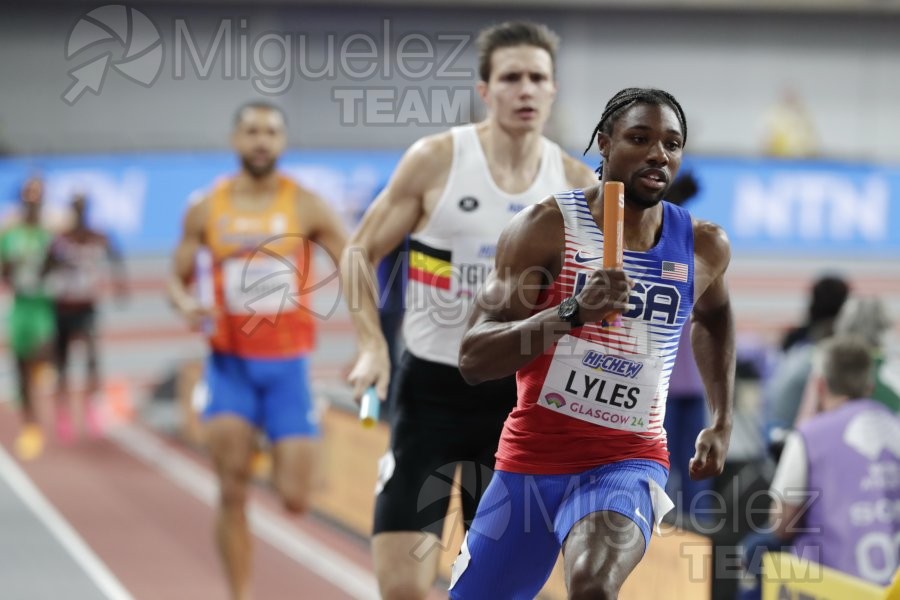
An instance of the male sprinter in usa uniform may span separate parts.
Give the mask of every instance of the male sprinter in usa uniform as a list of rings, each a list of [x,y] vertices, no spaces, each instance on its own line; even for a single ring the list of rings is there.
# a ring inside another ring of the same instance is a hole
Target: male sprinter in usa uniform
[[[542,587],[562,547],[569,598],[615,599],[623,582],[643,556],[652,528],[672,506],[664,492],[669,460],[663,423],[668,382],[683,323],[693,313],[692,342],[712,411],[712,425],[699,434],[689,471],[692,478],[712,477],[723,469],[731,429],[734,358],[733,320],[724,275],[730,256],[729,243],[719,226],[694,220],[685,210],[661,200],[679,168],[687,129],[683,110],[671,95],[660,90],[629,88],[612,97],[595,131],[603,159],[602,181],[621,181],[625,184],[624,270],[603,270],[603,186],[561,193],[520,213],[506,229],[499,243],[496,269],[480,293],[478,307],[461,346],[460,370],[469,383],[477,383],[517,372],[519,400],[505,424],[497,456],[497,468],[454,567],[451,598],[532,599]],[[611,328],[605,322],[614,312],[623,314],[621,327]]]
[[[373,203],[350,242],[342,266],[346,292],[359,310],[352,312],[360,343],[360,356],[349,378],[358,399],[366,387],[373,384],[382,398],[387,391],[389,360],[376,309],[377,292],[363,283],[374,280],[373,266],[410,234],[409,278],[403,332],[407,350],[401,359],[393,387],[391,448],[380,463],[380,488],[375,507],[373,554],[381,595],[387,600],[424,599],[435,580],[440,553],[437,549],[450,499],[454,467],[462,465],[463,515],[468,523],[490,475],[502,423],[515,403],[515,380],[511,377],[474,387],[465,384],[457,368],[458,348],[476,292],[493,264],[498,236],[514,214],[559,189],[591,185],[597,178],[583,163],[568,156],[541,134],[556,93],[554,70],[556,36],[544,26],[527,23],[506,23],[484,30],[479,37],[479,92],[490,113],[484,121],[418,140],[406,153],[385,189]]]
[[[174,254],[174,271],[170,281],[170,296],[177,309],[194,325],[205,319],[212,321],[211,354],[205,368],[210,400],[205,410],[206,439],[220,482],[220,501],[216,535],[233,600],[250,598],[251,546],[245,511],[246,496],[257,429],[264,430],[273,446],[273,483],[287,510],[299,514],[307,508],[315,459],[317,429],[309,386],[307,355],[314,346],[314,323],[304,286],[313,257],[310,241],[319,244],[335,258],[341,254],[346,239],[340,222],[324,201],[275,170],[277,161],[286,144],[285,117],[278,107],[264,103],[251,103],[238,110],[231,141],[243,164],[239,173],[220,182],[188,209],[181,240]],[[201,305],[188,290],[198,251],[211,253],[214,308]]]

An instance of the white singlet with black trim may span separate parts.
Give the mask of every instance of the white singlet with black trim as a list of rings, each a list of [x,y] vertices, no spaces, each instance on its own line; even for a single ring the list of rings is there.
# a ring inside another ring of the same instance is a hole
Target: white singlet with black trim
[[[508,194],[497,186],[492,177],[474,124],[452,128],[453,159],[447,183],[430,219],[422,230],[410,236],[409,271],[403,332],[407,349],[418,358],[458,367],[459,348],[476,292],[494,266],[497,242],[503,230],[515,214],[525,208],[569,187],[565,175],[562,152],[557,144],[543,138],[543,149],[538,173],[529,189],[519,194]]]

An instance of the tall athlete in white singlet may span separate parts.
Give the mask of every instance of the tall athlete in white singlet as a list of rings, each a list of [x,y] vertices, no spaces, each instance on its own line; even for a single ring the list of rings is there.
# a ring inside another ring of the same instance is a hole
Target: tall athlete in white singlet
[[[587,186],[597,179],[581,162],[567,156],[541,134],[555,96],[554,70],[555,36],[543,26],[514,23],[487,29],[480,37],[480,79],[478,90],[490,113],[485,121],[419,140],[407,151],[385,190],[375,201],[351,240],[341,265],[344,281],[358,332],[361,352],[350,378],[357,400],[367,386],[374,385],[382,399],[386,393],[390,370],[386,344],[380,330],[376,307],[377,292],[363,282],[374,281],[373,266],[410,234],[407,308],[404,332],[407,351],[400,361],[392,389],[392,447],[381,461],[372,553],[383,598],[424,598],[435,581],[439,552],[435,551],[444,525],[455,468],[463,465],[463,515],[468,523],[491,474],[501,426],[517,397],[513,378],[472,387],[464,382],[458,370],[458,347],[478,288],[493,267],[499,233],[517,212],[559,189]]]
[[[458,367],[458,351],[475,293],[493,268],[497,242],[503,229],[515,214],[541,197],[541,191],[567,184],[562,152],[556,144],[544,138],[539,139],[542,148],[539,169],[529,188],[522,193],[507,193],[493,181],[479,137],[477,125],[469,125],[451,129],[453,157],[445,188],[431,216],[420,230],[410,234],[409,281],[407,287],[407,307],[403,329],[407,350],[417,358]]]

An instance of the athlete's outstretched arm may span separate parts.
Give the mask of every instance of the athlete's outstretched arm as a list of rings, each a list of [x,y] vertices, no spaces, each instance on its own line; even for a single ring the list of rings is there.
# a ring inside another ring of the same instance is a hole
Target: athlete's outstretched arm
[[[367,387],[374,385],[380,398],[386,398],[390,372],[390,359],[378,316],[378,303],[379,293],[375,271],[379,262],[412,232],[422,217],[425,192],[449,169],[452,159],[452,144],[447,150],[434,138],[426,138],[412,145],[400,162],[389,182],[366,212],[359,227],[350,238],[341,258],[341,273],[345,297],[357,334],[359,346],[359,357],[348,378],[353,388],[354,397],[358,402]]]
[[[173,305],[189,322],[194,327],[199,326],[201,319],[211,314],[211,309],[207,307],[202,307],[189,290],[189,286],[194,274],[194,266],[197,253],[204,242],[204,229],[208,208],[208,202],[204,199],[191,205],[186,214],[183,225],[181,237],[173,255],[172,271],[168,283],[168,296]]]
[[[510,375],[533,360],[572,329],[571,324],[558,318],[558,306],[539,305],[538,298],[541,290],[551,285],[561,269],[565,245],[563,219],[553,198],[521,211],[505,229],[498,244],[495,269],[479,293],[474,311],[460,349],[460,371],[468,383],[473,384]],[[577,297],[581,306],[580,317],[583,322],[599,321],[612,312],[625,310],[630,283],[623,271],[597,271],[593,273]]]
[[[705,389],[712,417],[711,426],[703,430],[697,438],[695,456],[690,462],[690,475],[693,480],[719,475],[723,469],[731,434],[736,353],[734,322],[725,275],[730,258],[730,245],[722,229],[708,222],[699,222],[694,226],[695,250],[695,301],[692,324],[692,344],[698,367]]]

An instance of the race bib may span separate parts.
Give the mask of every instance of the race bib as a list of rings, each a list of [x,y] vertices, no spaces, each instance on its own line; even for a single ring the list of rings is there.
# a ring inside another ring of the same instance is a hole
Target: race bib
[[[450,287],[457,297],[466,298],[473,298],[483,284],[494,267],[496,251],[496,243],[485,243],[483,237],[458,237],[453,240],[452,248],[453,280]]]
[[[598,344],[567,336],[558,343],[574,347],[573,351],[553,357],[537,402],[542,407],[573,418],[610,428],[638,433],[650,431],[650,419],[662,369],[662,359],[658,357],[623,353]]]
[[[285,258],[256,255],[251,258],[226,259],[222,265],[225,303],[227,312],[235,315],[250,314],[278,315],[283,312],[293,310],[299,305],[299,277],[293,262]]]

